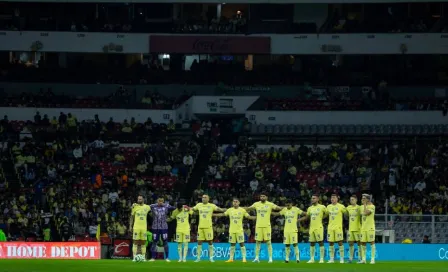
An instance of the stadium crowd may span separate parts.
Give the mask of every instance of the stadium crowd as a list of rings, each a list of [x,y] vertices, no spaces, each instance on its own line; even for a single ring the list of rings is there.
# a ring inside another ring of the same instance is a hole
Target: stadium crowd
[[[5,230],[8,239],[15,240],[20,239],[54,241],[73,239],[81,240],[95,238],[98,228],[112,237],[128,235],[126,228],[132,202],[137,194],[145,195],[149,202],[163,196],[168,202],[174,202],[179,198],[200,148],[197,143],[188,139],[179,138],[171,139],[171,135],[176,129],[173,123],[167,125],[153,123],[149,117],[145,123],[139,124],[133,119],[119,123],[112,121],[102,123],[96,115],[91,121],[79,121],[70,113],[61,113],[60,118],[43,116],[37,113],[33,122],[21,122],[9,121],[6,115],[1,124],[1,134],[2,139],[0,189],[2,195],[1,204],[0,228]]]

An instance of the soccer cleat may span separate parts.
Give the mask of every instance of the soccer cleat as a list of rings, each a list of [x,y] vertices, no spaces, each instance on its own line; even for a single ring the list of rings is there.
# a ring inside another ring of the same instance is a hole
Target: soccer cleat
[[[210,260],[210,262],[214,263],[215,262],[213,258],[208,259]]]
[[[341,259],[340,262],[342,264],[344,264],[344,259]]]
[[[184,260],[180,259],[178,261],[179,263],[183,261]]]
[[[367,263],[363,260],[360,260],[360,262],[359,260],[357,264],[363,264]]]
[[[231,259],[228,260],[224,262],[229,263],[235,262]]]
[[[168,258],[164,260],[167,262],[172,262],[168,259]]]
[[[334,263],[334,261],[335,260],[331,259],[326,263]]]
[[[199,259],[197,259],[193,262],[197,262],[195,263],[202,261]]]
[[[373,260],[369,263],[371,264],[375,264],[375,261]]]
[[[154,260],[153,258],[148,261],[150,262],[155,262],[155,258]]]
[[[306,263],[311,264],[316,262],[314,260],[310,260]]]
[[[273,260],[271,259],[267,262],[269,263],[273,263]]]
[[[300,263],[300,260],[296,260],[296,263]]]
[[[186,259],[183,259],[182,262],[186,262]]]
[[[289,263],[289,260],[285,260],[285,263]]]
[[[353,261],[352,260],[348,260],[347,263],[352,263]]]
[[[246,259],[243,259],[242,262],[245,263],[247,262]]]
[[[318,262],[321,264],[325,263],[323,259],[322,259]]]
[[[255,263],[259,263],[260,262],[258,258],[257,258],[252,261]]]
[[[135,257],[132,261],[132,262],[136,262],[136,261]]]

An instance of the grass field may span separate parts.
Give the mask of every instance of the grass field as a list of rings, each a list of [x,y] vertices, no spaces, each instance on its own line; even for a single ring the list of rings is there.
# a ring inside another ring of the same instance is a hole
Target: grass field
[[[226,263],[219,261],[212,263],[205,261],[198,263],[190,262],[184,263],[157,261],[153,263],[133,263],[129,260],[109,260],[87,261],[57,260],[0,260],[0,272],[78,272],[89,271],[98,272],[149,271],[177,271],[198,272],[202,271],[207,272],[219,272],[229,270],[233,272],[266,272],[270,271],[291,272],[319,271],[332,272],[343,271],[347,272],[356,271],[364,272],[375,271],[387,271],[408,272],[427,271],[431,272],[440,271],[448,271],[448,262],[391,262],[377,263],[374,265],[367,264],[363,265],[353,264],[323,264],[289,263],[275,262],[269,265],[267,262],[257,263],[244,263],[238,262],[230,263]]]

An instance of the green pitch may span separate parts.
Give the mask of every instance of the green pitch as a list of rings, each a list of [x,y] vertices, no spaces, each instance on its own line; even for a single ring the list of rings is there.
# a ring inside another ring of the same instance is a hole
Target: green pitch
[[[448,262],[390,262],[360,265],[354,264],[307,264],[304,262],[298,264],[293,262],[288,263],[276,262],[269,264],[267,262],[255,263],[243,263],[239,262],[229,263],[218,261],[211,263],[205,260],[199,263],[190,262],[184,263],[158,261],[151,263],[133,263],[129,260],[102,260],[94,261],[50,260],[0,260],[0,272],[97,272],[121,272],[142,271],[146,272],[150,271],[195,272],[221,272],[225,271],[238,272],[269,272],[267,271],[294,272],[319,271],[332,272],[342,271],[347,272],[355,271],[366,272],[373,271],[424,272],[447,271]]]

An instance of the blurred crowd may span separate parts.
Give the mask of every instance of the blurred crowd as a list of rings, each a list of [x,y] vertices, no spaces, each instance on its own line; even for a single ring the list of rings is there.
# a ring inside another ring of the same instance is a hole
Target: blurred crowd
[[[269,199],[279,205],[284,205],[286,199],[295,199],[298,207],[305,211],[309,205],[311,195],[317,193],[323,196],[322,201],[325,205],[329,204],[331,194],[339,194],[341,204],[348,205],[350,196],[365,193],[373,194],[377,214],[412,214],[412,217],[394,217],[396,221],[410,221],[431,222],[429,215],[436,215],[436,222],[448,222],[448,181],[445,174],[448,169],[448,145],[441,143],[432,144],[409,142],[405,143],[339,144],[323,146],[290,145],[284,146],[258,146],[249,141],[235,145],[220,146],[211,151],[209,166],[205,174],[206,178],[201,191],[196,193],[208,192],[215,204],[225,207],[230,207],[232,197],[239,197],[243,206],[253,204],[260,192],[269,192]],[[283,218],[272,218],[274,241],[281,242],[283,237],[282,226]],[[218,239],[225,239],[224,232],[218,227],[223,225],[225,230],[228,225],[227,219],[216,219],[216,232]],[[253,240],[254,222],[248,221],[244,223],[248,241]],[[301,239],[306,242],[307,232],[307,223],[300,225]]]
[[[37,113],[33,122],[21,123],[8,120],[7,116],[1,121],[1,158],[0,193],[2,197],[0,203],[0,228],[5,230],[7,237],[12,240],[23,239],[29,240],[42,239],[48,241],[95,239],[98,228],[112,237],[126,236],[131,203],[135,201],[135,196],[139,194],[144,195],[149,203],[160,197],[164,197],[168,203],[173,203],[179,198],[194,164],[199,150],[198,144],[188,138],[171,138],[175,128],[171,125],[152,123],[150,118],[144,123],[136,123],[134,119],[118,123],[111,119],[107,123],[99,121],[98,116],[94,116],[92,121],[79,121],[70,113],[63,113],[58,117],[46,117]]]
[[[0,106],[5,107],[30,107],[45,108],[58,107],[81,108],[122,108],[145,109],[155,109],[159,110],[166,109],[175,109],[191,96],[185,93],[178,97],[167,97],[156,91],[151,91],[147,90],[141,98],[137,98],[136,90],[130,90],[124,86],[120,86],[116,90],[112,90],[108,96],[82,96],[76,97],[64,94],[55,94],[51,88],[45,89],[41,88],[38,93],[24,92],[18,95],[12,95],[0,92],[1,101]],[[128,120],[135,123],[135,120]]]

